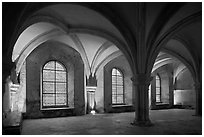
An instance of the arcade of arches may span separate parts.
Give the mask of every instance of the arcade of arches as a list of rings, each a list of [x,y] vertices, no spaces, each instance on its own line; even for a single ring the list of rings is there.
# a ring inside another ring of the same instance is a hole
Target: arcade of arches
[[[127,112],[135,112],[135,119],[132,119],[132,125],[144,126],[148,126],[152,124],[149,115],[149,109],[168,109],[172,108],[195,109],[195,115],[202,116],[202,90],[201,86],[202,80],[202,3],[3,3],[3,41],[2,45],[3,63],[2,77],[3,97],[3,127],[6,131],[7,127],[20,126],[23,119],[42,118],[66,116],[80,116],[85,114]]]

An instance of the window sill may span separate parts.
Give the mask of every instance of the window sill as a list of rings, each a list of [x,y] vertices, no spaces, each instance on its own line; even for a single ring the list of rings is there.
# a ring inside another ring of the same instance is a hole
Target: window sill
[[[156,102],[156,104],[163,104],[165,102],[159,101],[161,102]]]
[[[162,105],[170,105],[167,103],[157,102],[156,104],[157,106]]]
[[[63,108],[41,108],[41,112],[42,111],[52,110],[50,111],[54,110],[59,110],[70,109],[74,109],[74,107],[65,107]]]
[[[119,105],[112,105],[113,108],[120,107],[130,107],[134,105],[131,105],[121,104]]]

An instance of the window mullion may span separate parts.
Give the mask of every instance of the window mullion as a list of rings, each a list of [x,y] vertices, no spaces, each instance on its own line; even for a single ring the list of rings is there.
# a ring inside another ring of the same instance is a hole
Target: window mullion
[[[66,104],[68,107],[68,74],[66,73],[65,72],[66,76],[66,98],[67,96]]]
[[[124,76],[122,74],[122,87],[123,93],[122,91],[123,98],[123,102],[122,103],[126,102],[125,101],[125,95],[124,91],[125,93],[124,88]]]
[[[116,103],[118,103],[117,99],[118,95],[117,90],[118,86],[117,77],[117,70],[116,73]]]
[[[55,90],[54,88],[55,96],[54,94],[55,98],[55,107],[56,105],[56,60],[55,63],[54,67],[55,73],[54,72],[55,76],[54,75],[55,81],[54,79],[55,82],[54,86]]]
[[[42,79],[42,89],[41,93],[42,93],[41,97],[42,101],[41,104],[43,108],[44,104],[43,106],[44,103],[44,97],[43,99],[44,91],[44,82],[43,78],[44,70],[43,68]]]
[[[159,82],[160,86],[159,84],[160,92],[159,91],[160,94],[160,103],[161,101],[161,80],[159,76]]]

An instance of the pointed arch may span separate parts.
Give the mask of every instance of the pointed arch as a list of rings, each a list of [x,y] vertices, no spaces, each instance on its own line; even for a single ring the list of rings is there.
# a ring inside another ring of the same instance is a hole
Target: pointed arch
[[[38,36],[28,43],[27,44],[23,50],[21,52],[19,56],[16,60],[15,63],[16,61],[16,69],[17,77],[20,71],[21,67],[28,56],[34,49],[44,42],[48,40],[46,39],[56,36],[64,35],[63,34],[61,31],[57,30],[52,30],[50,31],[48,32],[50,33],[43,33],[43,34]]]
[[[106,64],[111,60],[124,54],[121,53],[121,51],[116,51],[114,52],[108,56],[102,61],[98,64],[94,71],[94,73],[98,74],[97,73],[99,69],[100,71],[100,68],[104,66]]]
[[[151,72],[151,70],[154,64],[154,60],[155,60],[159,52],[164,45],[171,39],[173,35],[183,28],[187,25],[191,24],[196,21],[201,18],[202,12],[200,11],[198,12],[193,14],[185,18],[178,22],[173,26],[166,31],[153,45],[151,49],[154,49],[150,51],[149,50],[149,54],[148,63],[150,67],[148,67],[148,72]],[[186,46],[185,44],[184,46]]]
[[[93,60],[91,64],[91,72],[93,72],[94,67],[96,64],[97,60],[100,56],[108,47],[112,45],[112,43],[108,41],[107,41],[103,43],[97,51],[95,55],[94,56]]]
[[[70,36],[74,42],[80,52],[81,55],[84,61],[87,75],[89,76],[91,73],[90,62],[89,61],[86,53],[84,47],[82,43],[76,34],[72,33],[71,35],[70,33]]]

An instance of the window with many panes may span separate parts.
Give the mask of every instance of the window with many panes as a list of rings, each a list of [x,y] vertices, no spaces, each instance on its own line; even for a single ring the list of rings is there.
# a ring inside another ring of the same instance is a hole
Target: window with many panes
[[[59,108],[68,107],[68,94],[67,77],[67,73],[66,69],[63,64],[62,64],[57,61],[48,61],[44,66],[42,72],[42,97],[41,103],[42,105],[42,109],[45,108]]]
[[[112,71],[112,102],[113,106],[115,104],[122,104],[126,103],[124,101],[124,88],[123,75],[119,69],[115,68],[113,68]]]
[[[157,103],[161,102],[161,80],[158,74],[156,76],[156,102],[159,102]]]

